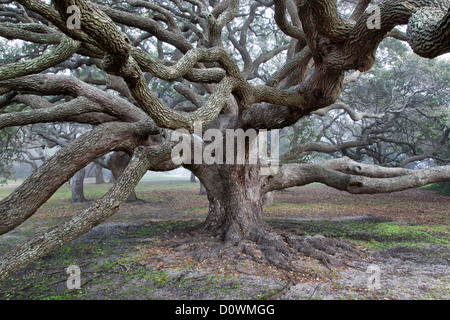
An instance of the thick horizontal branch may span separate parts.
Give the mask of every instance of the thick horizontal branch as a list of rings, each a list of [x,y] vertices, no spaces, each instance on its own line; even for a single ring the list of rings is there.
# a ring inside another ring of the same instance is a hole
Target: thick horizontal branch
[[[103,112],[121,119],[125,121],[138,121],[147,118],[146,114],[136,106],[125,99],[113,94],[98,89],[74,77],[48,74],[38,74],[0,81],[0,89],[3,88],[14,91],[44,95],[54,95],[65,94],[77,97],[83,96],[100,105],[103,107]]]
[[[369,164],[361,163],[354,161],[347,157],[341,157],[343,158],[334,159],[322,162],[320,164],[322,167],[349,174],[369,177],[376,178],[390,178],[408,175],[413,171],[408,169],[393,167],[385,167],[378,165]]]
[[[62,34],[57,33],[49,27],[42,24],[19,24],[7,22],[2,22],[4,23],[0,23],[0,36],[10,40],[19,39],[36,43],[47,44],[59,44],[63,38]]]
[[[437,182],[450,181],[450,166],[441,166],[420,170],[411,170],[394,168],[394,170],[406,170],[403,174],[390,177],[379,178],[383,172],[389,172],[391,168],[382,169],[378,167],[372,170],[361,166],[361,172],[365,172],[373,177],[345,173],[337,170],[329,169],[327,165],[313,164],[281,164],[277,174],[268,177],[265,191],[269,191],[296,186],[300,186],[315,182],[319,182],[334,188],[356,194],[364,194],[387,193],[414,188]]]
[[[370,144],[370,140],[355,140],[353,141],[349,141],[336,144],[326,144],[322,142],[308,142],[304,144],[300,145],[296,148],[294,148],[284,155],[283,154],[283,158],[287,160],[290,159],[294,159],[298,158],[301,153],[310,152],[331,153],[337,152],[346,149],[365,146]]]
[[[0,130],[6,127],[13,126],[18,126],[38,123],[51,122],[63,122],[76,116],[87,113],[94,112],[103,112],[105,108],[84,97],[80,97],[63,104],[41,109],[18,112],[13,112],[0,115]]]
[[[196,77],[200,78],[201,74],[203,73],[202,77],[211,80],[216,80],[220,77],[223,78],[227,73],[229,76],[240,77],[240,72],[238,66],[224,49],[216,47],[211,48],[196,48],[189,51],[179,60],[174,64],[167,66],[162,62],[148,54],[143,53],[140,49],[133,49],[132,55],[138,63],[142,67],[142,71],[149,72],[161,79],[168,81],[172,81],[187,76],[192,78]],[[198,62],[219,62],[226,72],[224,72],[217,68],[207,69],[194,69]]]
[[[181,77],[183,77],[192,82],[207,82],[205,83],[214,82],[220,82],[226,75],[226,71],[221,68],[205,68],[201,69],[199,68],[183,69],[181,72],[176,69],[182,65],[177,65],[177,63],[172,61],[163,61],[156,58],[140,49],[132,47],[131,54],[143,72],[148,72],[161,79],[168,81],[174,81]]]

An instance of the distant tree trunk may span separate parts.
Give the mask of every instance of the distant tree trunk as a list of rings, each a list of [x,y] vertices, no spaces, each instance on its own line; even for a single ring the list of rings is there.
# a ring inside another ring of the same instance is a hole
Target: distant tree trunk
[[[263,197],[263,198],[262,202],[263,206],[272,206],[273,204],[273,193],[271,192],[267,192]]]
[[[94,173],[95,169],[95,163],[93,162],[91,163],[87,166],[85,168],[85,178],[89,178],[94,177],[95,171]]]
[[[203,184],[204,183],[200,183],[200,189],[199,194],[202,195],[206,195],[207,193],[207,192]]]
[[[124,152],[120,151],[116,152],[114,152],[114,154],[110,157],[109,161],[109,165],[111,170],[114,181],[118,181],[119,177],[121,176],[128,164],[130,160],[130,156]],[[133,190],[130,194],[127,199],[127,202],[131,202],[139,200],[135,192],[135,190]]]
[[[85,202],[86,200],[85,196],[84,195],[84,184],[85,172],[86,172],[85,168],[84,168],[80,170],[73,176],[72,187],[72,202]]]
[[[195,183],[196,181],[195,175],[192,173],[191,172],[190,178],[190,182]]]
[[[112,172],[112,170],[109,175],[109,178],[108,183],[115,183],[116,181]]]
[[[134,202],[140,200],[137,196],[135,191],[133,188],[133,190],[128,197],[126,201],[129,202]]]
[[[96,184],[104,184],[105,182],[103,175],[103,171],[102,167],[99,164],[95,164],[96,170],[95,179],[96,177]]]

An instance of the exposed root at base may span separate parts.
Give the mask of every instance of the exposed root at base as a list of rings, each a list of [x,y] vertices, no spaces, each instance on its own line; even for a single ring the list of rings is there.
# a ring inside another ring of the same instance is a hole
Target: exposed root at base
[[[200,233],[198,227],[175,234],[168,234],[167,238],[170,242],[172,247],[188,247],[194,259],[200,262],[210,259],[222,259],[227,258],[237,260],[249,258],[257,263],[273,265],[278,268],[295,271],[296,270],[295,263],[296,258],[300,256],[309,257],[315,259],[328,268],[343,266],[348,264],[348,262],[361,257],[362,251],[354,244],[346,240],[329,238],[319,235],[309,236],[297,230],[276,230],[272,229],[261,230],[251,233],[249,232],[244,236],[237,240],[229,241],[220,241],[221,236],[216,234],[206,233]]]

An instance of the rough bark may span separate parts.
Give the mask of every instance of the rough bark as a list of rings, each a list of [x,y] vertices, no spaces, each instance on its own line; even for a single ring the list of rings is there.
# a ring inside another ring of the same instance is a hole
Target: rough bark
[[[334,188],[356,194],[365,194],[388,193],[427,185],[433,183],[447,181],[450,179],[450,166],[441,166],[420,170],[412,170],[400,168],[388,168],[372,165],[366,165],[354,162],[348,158],[343,158],[338,160],[315,164],[308,163],[304,164],[293,163],[280,165],[279,171],[274,175],[269,177],[265,186],[265,191],[277,190],[295,186],[300,186],[315,182],[320,182]]]
[[[68,59],[78,50],[80,43],[68,37],[64,37],[60,45],[52,52],[48,52],[39,57],[29,61],[22,61],[0,67],[0,81],[23,76],[29,74],[38,73],[46,69],[56,65]]]
[[[269,192],[265,194],[262,200],[262,205],[265,206],[272,206],[273,204],[274,199],[273,194],[272,192]]]
[[[262,200],[264,194],[261,188],[261,178],[258,165],[220,165],[213,168],[200,168],[195,173],[205,187],[209,202],[209,208],[208,215],[200,232],[210,234],[217,238],[222,243],[215,250],[207,251],[199,249],[196,254],[196,258],[200,260],[216,255],[221,250],[228,248],[243,251],[245,246],[249,254],[251,251],[249,246],[252,242],[259,244],[270,262],[279,265],[284,264],[291,255],[290,251],[279,236],[269,227],[263,219]]]

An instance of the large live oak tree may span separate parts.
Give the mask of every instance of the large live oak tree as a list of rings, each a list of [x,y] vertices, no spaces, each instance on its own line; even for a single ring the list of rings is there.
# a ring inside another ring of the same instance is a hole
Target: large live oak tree
[[[194,133],[194,123],[201,122],[204,129],[280,129],[294,124],[301,118],[333,105],[341,94],[347,71],[365,72],[373,66],[376,48],[385,37],[392,36],[408,42],[413,51],[425,58],[433,58],[450,51],[450,8],[447,0],[386,0],[378,3],[378,11],[366,10],[371,0],[359,0],[348,15],[341,14],[336,0],[262,0],[250,1],[228,0],[149,1],[141,0],[114,1],[54,0],[51,5],[39,0],[1,0],[0,37],[55,46],[39,56],[0,66],[0,94],[11,102],[26,101],[30,109],[0,115],[0,129],[36,123],[71,121],[95,125],[92,130],[82,135],[64,147],[46,162],[9,196],[0,202],[0,234],[11,231],[30,217],[63,184],[77,172],[96,159],[112,151],[123,151],[132,156],[130,163],[110,191],[90,207],[66,222],[34,238],[0,258],[0,281],[37,259],[85,233],[112,215],[127,198],[146,171],[172,170],[180,165],[172,163],[171,152],[176,142],[170,139],[173,130],[182,129]],[[380,193],[398,191],[450,179],[450,166],[440,166],[422,170],[393,168],[357,163],[347,157],[318,163],[282,163],[278,171],[268,175],[261,174],[262,164],[182,164],[196,175],[206,189],[210,205],[206,221],[197,232],[215,236],[220,240],[215,250],[197,250],[197,257],[201,258],[228,248],[256,256],[253,250],[257,246],[268,262],[287,267],[295,251],[317,258],[328,265],[354,252],[347,243],[312,237],[276,233],[263,220],[262,199],[270,191],[317,182],[352,193]],[[104,71],[104,79],[81,77],[44,72],[50,68],[58,70],[74,70],[88,65]],[[171,106],[156,90],[158,80],[177,83],[172,87],[185,101]],[[80,30],[69,26],[74,12],[66,9],[75,4],[81,13]],[[406,33],[394,28],[400,25],[408,25]],[[279,63],[276,70],[270,70],[271,60]],[[61,96],[56,102],[45,97]]]

